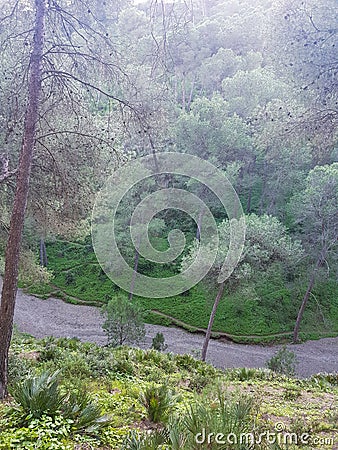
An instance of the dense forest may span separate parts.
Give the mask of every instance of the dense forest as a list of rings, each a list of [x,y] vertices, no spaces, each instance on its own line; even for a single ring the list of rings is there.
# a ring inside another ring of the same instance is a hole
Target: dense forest
[[[0,398],[5,398],[11,372],[8,367],[17,286],[43,298],[58,297],[70,303],[102,306],[107,314],[110,302],[132,304],[148,324],[175,325],[206,334],[201,358],[205,360],[210,337],[226,337],[236,342],[296,342],[338,336],[337,238],[338,234],[337,87],[337,43],[336,2],[332,0],[182,0],[178,1],[80,0],[0,0],[0,124],[0,274],[3,280],[0,313]],[[101,192],[108,192],[113,201],[123,191],[113,222],[117,248],[130,268],[128,278],[119,275],[123,267],[114,256],[102,261],[102,240],[111,252],[109,215],[112,207]],[[43,354],[41,369],[60,369],[72,344],[50,342],[50,355],[43,344],[35,344]],[[130,359],[123,353],[117,355],[114,364],[130,364],[131,372],[140,374],[141,353],[136,352]],[[174,284],[195,265],[196,282],[179,281],[186,287],[175,291]],[[206,384],[214,375],[196,361],[196,371]],[[178,370],[194,370],[170,358],[159,363]],[[160,170],[167,154],[174,155],[171,169]],[[74,342],[74,351],[89,355],[93,350]],[[239,251],[233,261],[227,256],[239,237]],[[163,447],[133,447],[129,436],[129,448],[178,448],[164,440]],[[145,278],[154,280],[147,291],[140,288]],[[137,218],[138,204],[146,205],[147,212]],[[160,196],[170,190],[171,201],[165,204]],[[189,195],[186,201],[174,199],[184,191]],[[56,389],[57,380],[51,376],[49,389]],[[168,287],[156,294],[156,282]],[[156,392],[170,402],[170,392]],[[147,161],[145,168],[137,166],[138,161]],[[217,177],[208,172],[211,166],[217,171]],[[220,393],[218,406],[226,405]],[[116,371],[125,374],[129,371],[124,367]],[[227,200],[229,208],[224,208],[223,195]],[[29,372],[25,362],[22,376]],[[181,383],[187,373],[180,372]],[[97,369],[100,377],[107,372]]]

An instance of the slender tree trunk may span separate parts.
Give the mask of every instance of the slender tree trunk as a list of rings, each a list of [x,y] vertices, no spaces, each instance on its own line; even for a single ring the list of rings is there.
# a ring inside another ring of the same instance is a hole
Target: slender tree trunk
[[[43,238],[41,238],[40,241],[40,265],[43,267],[47,267],[48,265],[48,261],[46,247],[45,242]]]
[[[224,291],[225,283],[226,282],[224,282],[220,284],[215,300],[210,317],[208,326],[203,346],[202,350],[202,354],[201,357],[202,361],[205,361],[208,347],[211,335],[212,328],[216,313],[218,305],[222,297]]]
[[[197,221],[197,225],[196,236],[195,236],[198,241],[200,241],[201,236],[203,219],[205,212],[205,208],[202,206],[199,212],[198,220]],[[203,199],[206,192],[205,187],[204,185],[199,193],[199,198]]]
[[[194,89],[195,83],[195,76],[194,79],[193,79],[191,87],[189,96],[186,109],[189,113],[190,110],[190,108],[193,98]]]
[[[134,289],[137,275],[139,259],[139,252],[137,248],[135,251],[134,261],[134,265],[133,274],[130,287],[129,298],[130,302],[132,300],[133,294]]]
[[[249,188],[247,204],[246,209],[246,214],[249,214],[251,211],[252,192],[252,188],[253,190],[251,183],[249,187]]]
[[[261,216],[264,212],[265,208],[264,203],[265,205],[266,190],[266,186],[267,182],[266,177],[267,169],[267,165],[265,162],[264,166],[264,170],[262,178],[263,180],[260,198],[259,205],[259,213]]]
[[[185,111],[186,111],[186,94],[185,77],[183,73],[183,78],[181,82],[182,90],[182,110]]]
[[[38,119],[39,98],[41,89],[41,65],[44,40],[43,36],[44,30],[44,20],[46,9],[45,0],[36,0],[36,14],[34,30],[33,47],[30,59],[29,90],[28,105],[26,111],[22,144],[17,179],[16,190],[11,218],[9,235],[6,250],[5,269],[1,299],[0,312],[0,399],[4,399],[7,394],[7,388],[8,354],[12,334],[15,303],[17,290],[18,274],[19,254],[29,187],[29,182],[33,152],[35,141],[36,124]]]
[[[133,297],[133,295],[136,279],[138,270],[139,258],[139,250],[141,243],[141,234],[139,234],[137,243],[137,247],[135,250],[134,259],[134,263],[133,274],[130,287],[129,296],[129,300],[131,301]]]
[[[199,213],[197,227],[196,234],[196,238],[199,242],[200,240],[201,235],[202,221],[204,214],[205,210],[202,207]]]
[[[319,267],[322,263],[325,257],[325,251],[323,250],[320,256],[317,261],[314,269],[311,275],[306,292],[305,293],[299,310],[294,329],[293,336],[293,343],[297,343],[299,340],[299,333],[301,321],[303,317],[304,311],[310,296],[315,283],[316,275],[317,272]]]
[[[254,176],[256,163],[256,159],[254,158],[252,162],[249,165],[247,173],[248,176],[250,181],[249,182],[248,200],[247,201],[246,212],[248,215],[251,211],[252,196],[254,181]]]

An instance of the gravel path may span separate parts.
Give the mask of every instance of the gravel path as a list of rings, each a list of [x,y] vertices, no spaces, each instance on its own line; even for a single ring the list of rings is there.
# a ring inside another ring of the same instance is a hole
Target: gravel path
[[[100,344],[106,343],[106,339],[101,327],[102,319],[98,308],[87,306],[78,306],[66,303],[59,299],[52,298],[44,300],[26,294],[19,290],[17,296],[17,300],[14,320],[20,331],[29,333],[39,339],[46,336],[65,337],[77,337],[84,341],[91,341]],[[279,346],[267,347],[256,345],[246,345],[212,340],[209,345],[207,361],[220,368],[243,367],[264,367],[267,360],[275,353]],[[298,359],[297,374],[304,377],[320,372],[338,372],[338,338],[325,338],[318,341],[308,341],[302,344],[290,345],[289,348],[296,353]],[[194,353],[201,349],[203,341],[203,336],[199,334],[192,334],[178,328],[153,325],[146,325],[146,338],[140,347],[147,348],[151,346],[152,337],[158,332],[162,332],[169,351],[176,353]],[[0,278],[0,290],[3,282]]]

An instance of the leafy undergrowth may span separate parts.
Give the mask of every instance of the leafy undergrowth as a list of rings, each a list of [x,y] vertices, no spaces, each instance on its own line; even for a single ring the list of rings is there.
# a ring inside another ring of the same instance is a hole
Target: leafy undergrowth
[[[249,286],[244,286],[233,293],[227,293],[218,308],[213,327],[214,332],[226,332],[233,336],[236,342],[268,342],[289,338],[293,328],[298,306],[306,288],[305,284],[292,289],[287,286],[279,274],[272,271],[259,279]],[[82,303],[99,306],[109,301],[119,289],[104,273],[98,263],[89,237],[82,241],[76,242],[56,241],[47,245],[49,268],[54,274],[53,283],[46,285],[34,285],[29,287],[30,292],[43,298],[53,295],[75,304]],[[134,301],[138,302],[146,311],[145,320],[149,323],[168,326],[172,324],[171,316],[185,323],[187,329],[206,328],[213,302],[213,296],[200,284],[185,293],[174,297],[160,299],[142,298],[134,297]],[[338,286],[333,280],[317,285],[307,307],[302,324],[301,336],[304,340],[338,335]],[[159,268],[149,267],[144,261],[141,265],[145,273],[152,276],[170,276],[177,267],[166,266]],[[170,317],[163,317],[151,311],[156,310]]]
[[[188,355],[175,355],[124,347],[112,349],[65,338],[37,340],[29,336],[16,334],[12,343],[10,361],[10,391],[14,395],[5,403],[0,405],[0,449],[145,449],[227,449],[231,450],[268,449],[333,449],[332,441],[338,434],[338,375],[322,374],[303,381],[279,375],[266,369],[231,369],[223,372]],[[49,380],[49,385],[43,389],[47,373],[54,374]],[[35,387],[35,394],[27,390],[33,383]],[[48,395],[47,406],[43,395],[47,388]],[[279,447],[271,443],[274,439],[279,441]],[[218,432],[224,436],[215,441]],[[52,386],[57,376],[59,385]],[[225,439],[227,444],[216,443]],[[50,401],[55,394],[55,404]],[[250,439],[256,441],[252,446]]]

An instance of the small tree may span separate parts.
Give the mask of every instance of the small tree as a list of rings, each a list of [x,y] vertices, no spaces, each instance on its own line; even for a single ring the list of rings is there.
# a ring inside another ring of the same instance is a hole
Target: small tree
[[[305,188],[300,192],[294,195],[290,202],[290,210],[294,217],[295,221],[300,227],[302,234],[303,244],[307,252],[310,262],[311,270],[308,281],[307,288],[305,292],[300,306],[295,324],[293,336],[293,342],[296,343],[299,339],[299,334],[300,326],[306,306],[319,275],[323,273],[319,270],[325,266],[327,274],[334,272],[334,268],[337,263],[336,252],[338,244],[338,215],[337,211],[338,195],[338,163],[334,163],[330,165],[317,166],[309,172],[305,182]]]
[[[152,340],[152,348],[158,351],[162,351],[166,350],[168,346],[165,343],[165,339],[163,333],[159,333],[159,331]]]
[[[267,361],[266,365],[269,369],[275,371],[273,372],[284,374],[290,376],[294,376],[297,362],[297,359],[295,353],[287,349],[285,345],[280,349]]]
[[[136,305],[129,301],[126,296],[122,294],[119,294],[109,301],[107,305],[103,307],[103,313],[105,320],[102,326],[107,335],[107,344],[114,347],[128,343],[139,343],[145,336],[145,328],[142,315],[142,312],[138,305]]]
[[[221,301],[226,285],[236,284],[242,280],[251,276],[254,272],[265,271],[274,264],[282,264],[288,271],[298,263],[303,254],[302,248],[300,242],[291,240],[284,225],[279,222],[277,218],[267,215],[259,216],[252,214],[246,217],[246,239],[241,259],[235,269],[227,280],[219,284],[217,293],[210,316],[209,322],[204,343],[202,350],[202,360],[205,360],[208,346],[210,340],[212,328],[219,303]],[[213,284],[219,274],[227,255],[230,243],[230,222],[226,219],[218,227],[220,242],[218,248],[210,247],[209,251],[217,255],[214,265],[207,275]],[[190,253],[183,261],[183,268],[189,265],[194,258],[199,246],[195,244],[191,249]]]

